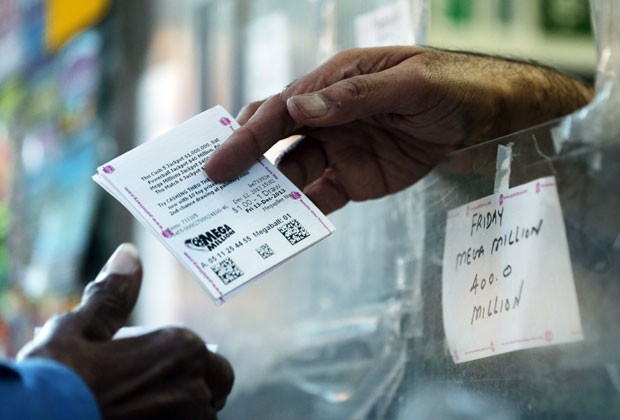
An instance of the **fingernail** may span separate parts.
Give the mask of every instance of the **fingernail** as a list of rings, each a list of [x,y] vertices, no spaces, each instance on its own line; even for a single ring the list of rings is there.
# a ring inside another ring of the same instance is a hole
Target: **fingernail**
[[[293,97],[290,99],[304,115],[308,118],[316,118],[324,116],[328,111],[328,106],[327,104],[320,94],[312,94],[308,95],[302,95]]]
[[[95,281],[101,281],[111,275],[126,275],[135,272],[139,264],[139,255],[135,245],[128,243],[124,243],[118,247],[109,259]]]

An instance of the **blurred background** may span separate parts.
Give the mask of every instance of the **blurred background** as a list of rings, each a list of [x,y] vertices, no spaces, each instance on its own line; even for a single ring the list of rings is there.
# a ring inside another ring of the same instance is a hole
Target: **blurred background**
[[[0,354],[13,355],[32,336],[33,328],[55,312],[72,306],[119,242],[136,242],[145,262],[145,282],[133,323],[144,325],[184,323],[221,348],[237,369],[237,385],[222,418],[343,418],[414,418],[410,408],[432,398],[468,402],[458,409],[478,418],[520,418],[524,413],[581,415],[602,406],[606,413],[620,414],[619,401],[608,376],[593,385],[593,395],[605,395],[594,405],[561,407],[560,401],[543,396],[557,382],[539,372],[535,380],[514,376],[499,385],[500,363],[456,369],[445,353],[441,320],[430,307],[439,305],[436,265],[428,243],[441,234],[424,227],[450,203],[433,201],[425,184],[388,199],[348,206],[330,217],[339,231],[333,236],[251,286],[219,308],[149,232],[137,225],[129,213],[89,179],[98,165],[158,135],[204,109],[221,104],[234,115],[245,103],[271,95],[339,50],[351,47],[416,43],[535,60],[593,82],[597,58],[588,0],[125,0],[0,0],[0,302]],[[533,359],[507,359],[516,370],[550,356],[536,351]],[[461,387],[471,378],[478,385]],[[413,393],[413,383],[425,385]]]

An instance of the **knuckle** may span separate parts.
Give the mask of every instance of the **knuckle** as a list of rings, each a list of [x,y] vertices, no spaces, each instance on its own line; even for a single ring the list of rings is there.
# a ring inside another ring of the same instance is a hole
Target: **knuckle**
[[[172,326],[174,327],[165,327],[157,332],[163,341],[171,344],[177,347],[182,351],[194,354],[194,353],[204,351],[206,355],[207,350],[204,342],[197,334],[186,328]]]
[[[197,378],[194,382],[193,380],[191,385],[192,391],[191,393],[196,401],[198,401],[203,406],[211,403],[212,399],[212,394],[210,390],[206,385],[202,378]]]
[[[74,317],[72,313],[73,312],[64,312],[60,313],[57,313],[50,317],[46,323],[45,327],[48,328],[48,326],[58,327],[71,321]]]
[[[250,147],[252,156],[256,159],[258,159],[262,156],[260,144],[259,140],[254,130],[247,126],[242,126],[236,131],[244,131],[247,136],[249,144],[248,147]]]
[[[83,301],[92,304],[93,301],[96,305],[101,305],[104,311],[112,308],[112,310],[124,307],[127,302],[127,295],[128,285],[125,281],[120,286],[114,282],[115,275],[108,275],[108,279],[104,281],[90,282],[85,288]]]
[[[209,376],[208,383],[215,396],[219,399],[225,399],[230,393],[233,387],[235,380],[235,374],[231,363],[223,356],[213,353],[209,353],[207,372]]]
[[[231,363],[226,358],[222,358],[224,376],[223,374],[223,378],[224,384],[223,388],[224,394],[227,395],[231,392],[235,382],[235,373]]]
[[[356,48],[349,48],[351,49],[347,49],[336,52],[332,57],[330,61],[343,62],[347,62],[358,55],[358,52]]]
[[[253,101],[244,107],[244,109],[255,109],[259,107],[264,101],[260,100],[255,100],[257,101]]]
[[[298,86],[298,81],[293,81],[293,82],[289,84],[280,92],[273,96],[276,98],[276,99],[285,104],[288,99],[289,98],[297,93],[298,89],[297,84]]]
[[[84,289],[83,296],[86,297],[91,295],[92,294],[101,287],[100,282],[93,280],[88,283]]]
[[[257,109],[261,106],[260,105],[265,101],[254,101],[246,105],[241,109],[240,114],[248,113],[252,113]]]
[[[119,310],[124,308],[126,304],[126,300],[123,294],[116,293],[113,291],[102,288],[93,289],[91,297],[100,304],[100,311],[102,315],[111,315],[116,314]]]
[[[349,79],[347,80],[343,80],[340,84],[340,86],[347,94],[355,99],[362,99],[367,97],[369,93],[370,88],[368,82],[363,78],[361,77],[354,80]]]

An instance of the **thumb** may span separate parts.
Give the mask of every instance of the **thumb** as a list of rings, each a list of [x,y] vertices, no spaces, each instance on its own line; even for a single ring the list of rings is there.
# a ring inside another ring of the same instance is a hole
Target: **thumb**
[[[126,243],[119,246],[105,265],[95,280],[86,287],[80,305],[73,311],[82,324],[81,329],[85,337],[95,340],[110,340],[114,335],[126,322],[135,305],[139,293],[142,275],[142,269],[137,249],[131,244]]]
[[[307,126],[324,127],[345,124],[355,120],[381,113],[391,113],[405,105],[412,99],[409,93],[411,89],[411,78],[404,78],[402,72],[396,69],[390,69],[382,72],[351,77],[337,82],[316,92],[292,96],[287,101],[287,108],[292,118],[301,126]]]

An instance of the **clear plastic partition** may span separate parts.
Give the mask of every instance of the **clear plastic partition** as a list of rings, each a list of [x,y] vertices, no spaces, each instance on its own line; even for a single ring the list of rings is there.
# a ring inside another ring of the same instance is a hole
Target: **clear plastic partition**
[[[224,419],[347,419],[616,418],[620,416],[620,305],[620,238],[620,189],[616,181],[620,175],[620,144],[616,141],[588,142],[587,132],[557,152],[551,133],[561,123],[557,121],[453,154],[415,186],[387,199],[351,204],[329,217],[338,228],[334,235],[267,276],[219,309],[204,308],[197,285],[186,284],[184,321],[216,343],[235,366],[238,380],[226,409],[219,415]],[[443,319],[442,294],[442,271],[447,211],[494,193],[498,145],[512,144],[510,187],[548,176],[555,176],[563,214],[584,337],[584,341],[517,351],[464,363],[455,363],[448,350]],[[269,79],[278,83],[271,91],[307,70],[337,50],[355,46],[424,42],[424,3],[412,1],[321,1],[299,3],[303,18],[282,2],[250,2],[241,20],[239,72],[235,105],[264,95],[247,89],[266,86],[245,78],[264,72],[260,54],[252,57],[252,49],[278,49],[284,57]],[[269,44],[268,32],[259,36],[261,25],[281,34],[276,45]],[[399,26],[406,15],[406,30]]]
[[[278,319],[279,353],[248,388],[243,385],[221,417],[226,418],[312,418],[331,419],[358,418],[428,419],[533,418],[617,418],[620,414],[620,238],[620,188],[616,181],[620,175],[620,142],[593,145],[576,143],[556,154],[550,132],[558,121],[453,154],[418,184],[393,198],[388,212],[384,210],[385,199],[362,206],[349,205],[347,216],[360,210],[356,223],[344,223],[346,229],[294,262],[294,271],[280,273],[290,283],[283,303],[279,281],[271,282],[275,305],[295,306],[285,319]],[[512,144],[511,187],[547,176],[554,176],[558,186],[585,340],[572,343],[524,350],[456,364],[448,352],[442,317],[442,268],[447,211],[493,193],[498,145]],[[338,226],[344,213],[336,213],[333,221]]]

